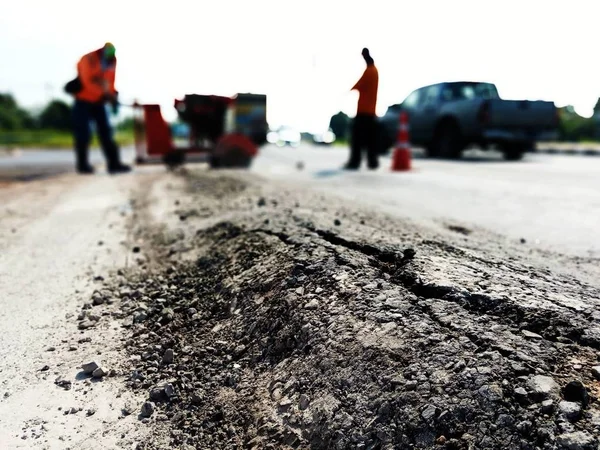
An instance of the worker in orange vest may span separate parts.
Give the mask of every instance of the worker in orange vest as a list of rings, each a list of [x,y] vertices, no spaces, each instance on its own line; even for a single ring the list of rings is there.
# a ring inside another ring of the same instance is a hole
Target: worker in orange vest
[[[73,109],[73,117],[75,140],[76,166],[78,172],[84,174],[91,174],[95,171],[89,161],[89,146],[91,139],[90,122],[95,122],[97,134],[107,163],[108,172],[112,174],[132,171],[131,167],[123,164],[120,159],[119,149],[114,139],[108,116],[107,105],[111,105],[114,114],[118,114],[118,93],[115,88],[116,54],[114,44],[106,43],[103,47],[83,56],[77,64],[78,78],[67,84],[66,91],[75,95],[75,103]]]
[[[377,147],[376,124],[376,106],[379,80],[378,71],[368,49],[364,47],[362,54],[367,66],[363,74],[359,80],[351,90],[356,90],[360,93],[357,108],[357,113],[352,126],[350,153],[350,158],[344,168],[348,170],[356,170],[360,167],[362,156],[362,152],[365,148],[367,152],[367,160],[369,169],[376,169],[379,167]]]

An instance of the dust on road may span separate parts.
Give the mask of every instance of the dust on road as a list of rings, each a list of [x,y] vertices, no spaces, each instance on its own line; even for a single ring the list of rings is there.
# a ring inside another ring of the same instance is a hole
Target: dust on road
[[[121,407],[128,401],[135,401],[135,397],[126,391],[117,380],[122,358],[118,349],[121,327],[109,314],[102,323],[80,331],[76,319],[78,310],[100,286],[100,281],[125,265],[128,257],[126,219],[130,209],[128,194],[134,179],[112,179],[108,177],[81,178],[66,176],[50,180],[13,184],[0,190],[0,359],[0,447],[4,449],[21,448],[98,448],[98,441],[107,449],[125,448],[140,435],[136,419],[122,419]],[[80,366],[92,359],[106,364],[114,376],[99,382],[82,375]]]

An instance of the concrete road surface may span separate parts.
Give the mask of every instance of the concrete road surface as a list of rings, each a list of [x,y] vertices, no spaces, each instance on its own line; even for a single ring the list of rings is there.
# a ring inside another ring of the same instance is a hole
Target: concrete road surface
[[[468,153],[464,159],[459,161],[426,160],[417,156],[413,160],[413,170],[407,173],[390,173],[390,157],[381,157],[381,169],[372,173],[364,169],[356,174],[339,171],[347,156],[347,149],[342,147],[319,147],[304,145],[298,148],[268,146],[262,149],[258,158],[254,163],[252,170],[264,176],[294,181],[372,205],[377,205],[384,210],[404,217],[466,227],[481,227],[516,240],[525,239],[528,245],[539,246],[574,256],[589,257],[600,257],[600,234],[597,230],[600,219],[600,158],[587,156],[571,156],[528,154],[522,162],[505,162],[499,154],[483,152]],[[38,151],[26,150],[12,156],[0,155],[0,181],[9,177],[33,178],[47,174],[73,171],[73,155],[71,151]],[[93,164],[104,164],[100,151],[92,151],[91,158]],[[123,160],[130,163],[133,159],[133,148],[124,148]],[[300,161],[304,166],[302,171],[297,167]]]
[[[33,179],[61,173],[74,172],[74,153],[70,150],[59,150],[27,149],[29,150],[0,151],[0,180],[16,179],[25,180]],[[99,149],[93,149],[90,153],[90,161],[93,165],[98,166],[104,164],[104,159]],[[123,161],[130,163],[134,158],[134,151],[132,147],[123,148],[121,154]]]
[[[338,170],[346,160],[347,149],[339,147],[317,147],[305,145],[296,149],[271,147],[263,148],[252,170],[269,177],[296,181],[364,203],[379,205],[380,209],[405,217],[467,227],[482,227],[515,240],[525,239],[527,244],[554,250],[573,256],[600,257],[600,158],[584,156],[558,156],[529,154],[521,162],[505,162],[500,155],[481,152],[468,153],[461,161],[445,161],[414,158],[411,172],[390,172],[390,157],[381,157],[381,169],[376,172],[369,172],[364,168],[359,172],[350,173]],[[297,166],[300,161],[304,166],[303,171]]]

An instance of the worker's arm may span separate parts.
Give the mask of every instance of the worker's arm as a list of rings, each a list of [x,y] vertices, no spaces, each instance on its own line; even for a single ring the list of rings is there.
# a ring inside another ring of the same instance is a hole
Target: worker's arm
[[[108,75],[109,87],[108,85],[109,91],[109,93],[115,97],[116,98],[118,94],[118,93],[115,87],[116,67],[116,59],[113,66],[113,70],[109,71],[107,77]]]
[[[360,92],[363,88],[365,81],[367,73],[366,69],[365,71],[361,77],[357,82],[352,88],[351,90],[356,90]]]

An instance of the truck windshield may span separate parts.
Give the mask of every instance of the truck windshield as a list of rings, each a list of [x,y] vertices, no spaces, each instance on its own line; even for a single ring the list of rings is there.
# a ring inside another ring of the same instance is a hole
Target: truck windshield
[[[446,101],[455,100],[476,99],[474,98],[489,99],[497,99],[499,96],[496,88],[493,84],[487,83],[470,83],[465,82],[461,83],[453,83],[445,85],[442,94],[442,98]]]

